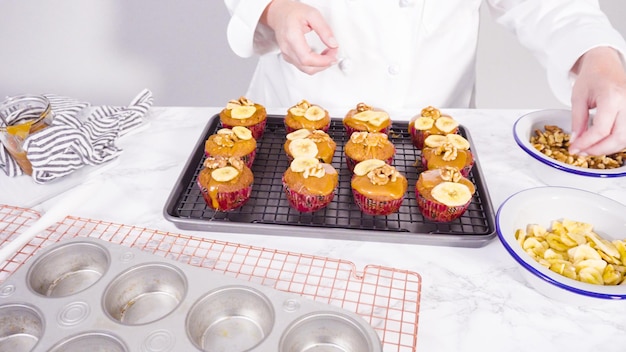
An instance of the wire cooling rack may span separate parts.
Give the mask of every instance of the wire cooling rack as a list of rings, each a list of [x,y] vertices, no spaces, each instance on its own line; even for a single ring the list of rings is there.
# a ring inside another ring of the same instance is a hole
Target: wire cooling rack
[[[344,146],[348,139],[341,119],[332,119],[328,133],[338,145],[331,164],[339,171],[339,184],[333,201],[325,208],[313,213],[301,213],[289,206],[283,191],[281,177],[290,164],[283,148],[286,136],[283,116],[269,115],[265,132],[258,142],[256,157],[252,167],[254,178],[251,197],[245,205],[233,211],[225,212],[214,211],[207,206],[196,183],[197,176],[203,167],[204,155],[204,141],[220,128],[219,118],[216,114],[207,124],[172,191],[165,206],[164,213],[166,218],[181,229],[262,234],[335,238],[357,240],[477,247],[483,246],[496,236],[493,208],[481,170],[479,158],[474,154],[476,162],[468,178],[476,185],[476,191],[466,212],[458,219],[445,223],[435,223],[424,218],[418,208],[414,188],[421,168],[421,155],[411,142],[407,122],[394,122],[388,137],[397,150],[392,164],[408,179],[409,187],[399,211],[387,216],[370,216],[360,211],[354,202],[350,184],[351,174],[345,165]],[[460,133],[471,141],[468,131],[460,125]]]
[[[50,227],[41,233],[0,267],[0,294],[5,280],[40,249],[62,240],[78,237],[90,237],[144,250],[158,256],[205,268],[230,276],[308,297],[316,301],[335,305],[358,314],[368,321],[380,336],[384,352],[399,351],[416,351],[421,289],[421,276],[415,272],[373,265],[367,266],[359,273],[353,263],[348,261],[219,241],[107,222],[68,216],[62,221]],[[0,246],[13,239],[40,216],[33,210],[4,205],[0,207]]]

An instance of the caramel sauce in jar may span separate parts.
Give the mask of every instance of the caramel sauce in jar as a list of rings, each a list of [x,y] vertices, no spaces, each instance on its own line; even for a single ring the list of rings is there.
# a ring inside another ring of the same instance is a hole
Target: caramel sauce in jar
[[[29,136],[38,132],[46,128],[51,125],[53,118],[53,113],[49,102],[44,96],[30,95],[23,95],[9,98],[0,104],[0,115],[2,118],[0,129],[0,140],[8,152],[26,175],[32,175],[32,165],[27,156],[27,152],[23,147],[24,142]]]

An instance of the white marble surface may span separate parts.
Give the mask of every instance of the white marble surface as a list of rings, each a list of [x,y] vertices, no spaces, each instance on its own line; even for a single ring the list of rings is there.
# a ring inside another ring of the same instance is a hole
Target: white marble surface
[[[239,243],[349,260],[361,268],[367,264],[375,264],[416,271],[423,279],[417,343],[418,351],[611,351],[626,351],[626,301],[608,305],[573,306],[546,298],[529,287],[497,238],[482,248],[461,248],[293,237],[200,232],[180,230],[163,217],[163,208],[169,194],[206,123],[220,109],[214,108],[155,107],[151,112],[149,129],[119,141],[124,151],[117,165],[99,174],[100,187],[90,201],[71,211],[72,215]],[[542,185],[527,166],[532,161],[516,146],[511,133],[513,123],[524,111],[502,110],[449,110],[470,131],[495,209],[511,194],[524,189]],[[600,193],[626,204],[626,180],[621,179]],[[45,214],[63,195],[38,203],[33,208]],[[0,203],[11,204],[16,201],[0,194]],[[392,114],[396,118],[410,118],[410,113]],[[341,112],[330,112],[339,117]]]

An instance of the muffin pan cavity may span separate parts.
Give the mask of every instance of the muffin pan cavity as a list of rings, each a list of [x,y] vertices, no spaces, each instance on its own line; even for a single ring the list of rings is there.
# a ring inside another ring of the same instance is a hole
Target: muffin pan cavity
[[[44,323],[43,317],[37,309],[31,306],[22,304],[7,304],[0,306],[0,351],[5,351],[22,352],[31,351],[43,335]]]
[[[83,352],[88,351],[111,352],[130,352],[129,350],[121,340],[112,334],[104,332],[92,331],[94,332],[87,332],[74,336],[69,337],[50,349],[50,352]]]
[[[333,352],[356,351],[372,351],[371,341],[367,337],[367,332],[355,321],[350,317],[346,315],[333,312],[321,312],[307,316],[301,318],[289,327],[282,336],[280,344],[279,352],[309,352],[320,351]]]
[[[42,249],[29,261],[16,270],[0,287],[0,350],[69,352],[95,350],[108,352],[225,351],[231,352],[262,351],[296,352],[339,351],[382,352],[381,342],[374,329],[358,315],[335,306],[321,303],[296,295],[153,255],[136,249],[93,238],[73,238]]]
[[[110,263],[107,250],[97,244],[87,243],[73,243],[68,245],[60,246],[39,257],[28,272],[28,285],[32,290],[41,295],[51,297],[63,297],[76,294],[86,289],[96,283],[106,271]]]
[[[104,308],[111,318],[124,324],[133,325],[149,323],[159,319],[173,311],[183,299],[186,291],[186,280],[183,273],[174,266],[158,263],[150,263],[135,267],[123,273],[113,281],[104,294]]]
[[[186,326],[190,338],[196,347],[203,351],[247,351],[256,346],[269,335],[274,324],[275,317],[273,307],[269,299],[262,293],[254,289],[242,286],[219,289],[200,299],[191,309],[187,317]]]

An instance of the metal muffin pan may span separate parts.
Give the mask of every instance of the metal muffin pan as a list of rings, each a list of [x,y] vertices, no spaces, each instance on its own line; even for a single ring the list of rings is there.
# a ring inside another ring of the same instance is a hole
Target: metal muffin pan
[[[206,269],[180,263],[132,248],[92,238],[76,238],[41,249],[32,259],[22,266],[0,286],[0,351],[21,352],[25,351],[78,352],[94,350],[108,352],[142,351],[147,352],[187,351],[234,352],[252,351],[285,352],[338,351],[382,352],[382,345],[374,329],[357,314],[293,294],[212,272]]]

